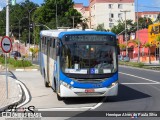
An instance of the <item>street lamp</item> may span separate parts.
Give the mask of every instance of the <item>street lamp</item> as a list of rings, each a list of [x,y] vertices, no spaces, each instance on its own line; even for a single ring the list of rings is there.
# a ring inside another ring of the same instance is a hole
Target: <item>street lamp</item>
[[[128,50],[127,45],[128,47],[127,42],[127,33],[126,28],[127,30],[126,17],[126,13],[131,11],[127,10],[123,10],[125,11],[121,11],[119,12],[124,12],[125,16],[125,36],[126,48],[126,56],[128,56]]]
[[[20,40],[20,24],[23,19],[27,18],[29,17],[24,17],[20,19],[19,18],[15,16],[17,18],[19,27],[19,42]]]
[[[31,10],[28,10],[29,16],[29,37],[28,35],[29,39],[29,50],[30,48],[30,13],[35,9],[39,7],[34,7],[36,8],[32,8]]]
[[[138,45],[138,64],[140,61],[140,42],[138,38],[139,38],[138,29],[139,31],[139,27],[138,23],[139,25],[138,17],[139,19],[138,14],[138,0],[137,1],[137,20],[136,18],[137,22],[137,33],[136,37],[137,35]]]

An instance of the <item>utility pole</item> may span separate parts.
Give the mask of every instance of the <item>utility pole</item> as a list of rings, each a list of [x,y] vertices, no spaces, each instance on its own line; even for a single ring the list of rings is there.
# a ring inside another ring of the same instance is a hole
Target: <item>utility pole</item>
[[[140,42],[138,38],[139,38],[138,29],[139,31],[139,27],[138,23],[139,25],[138,17],[139,19],[138,14],[138,0],[137,1],[137,16],[136,14],[137,18],[136,21],[137,19],[137,33],[136,37],[137,35],[138,47],[138,61],[137,61],[139,64],[140,60]]]
[[[131,11],[127,10],[125,10],[120,12],[124,12],[125,16],[125,36],[126,48],[126,56],[128,56],[128,52],[127,41],[127,33],[126,28],[127,30],[126,17],[126,13]]]
[[[58,24],[57,13],[57,0],[55,0],[56,6],[56,30],[58,28]]]
[[[9,36],[9,0],[6,0],[6,36],[10,37]]]
[[[74,28],[74,24],[75,16],[72,16],[73,22],[73,30]]]

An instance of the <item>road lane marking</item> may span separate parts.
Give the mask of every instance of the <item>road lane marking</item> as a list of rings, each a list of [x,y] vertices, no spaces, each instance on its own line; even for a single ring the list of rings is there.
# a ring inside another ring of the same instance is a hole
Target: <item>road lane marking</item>
[[[56,111],[63,110],[78,110],[91,109],[93,107],[81,107],[75,108],[71,107],[73,108],[69,108],[65,107],[67,108],[63,107],[58,107],[60,108],[48,108],[36,109],[39,111],[51,111],[58,110]]]
[[[141,68],[139,68],[128,66],[119,65],[120,67],[133,69],[143,70],[147,71],[156,72],[160,72],[160,71],[156,70],[147,69]]]
[[[94,106],[92,107],[84,107],[72,108],[74,107],[70,108],[65,107],[67,108],[64,107],[60,108],[52,108],[42,109],[38,109],[38,111],[49,111],[58,110],[56,111],[61,110],[83,110],[84,109],[93,110],[97,108],[103,104],[107,97],[104,98],[100,101],[102,102],[100,102]]]
[[[159,82],[145,78],[134,75],[129,74],[121,72],[118,73],[122,74],[134,77],[148,81],[156,83],[160,83],[160,82]]]
[[[24,105],[29,102],[30,98],[29,94],[26,87],[23,85],[21,81],[17,80],[15,81],[19,84],[20,84],[24,92],[25,96],[25,101],[17,106],[17,108],[18,108]]]
[[[160,83],[121,83],[119,84],[128,85],[155,85],[158,84],[156,85],[160,84]]]
[[[107,97],[106,97],[102,99],[102,101],[90,109],[91,110],[93,110],[97,108],[103,104]]]

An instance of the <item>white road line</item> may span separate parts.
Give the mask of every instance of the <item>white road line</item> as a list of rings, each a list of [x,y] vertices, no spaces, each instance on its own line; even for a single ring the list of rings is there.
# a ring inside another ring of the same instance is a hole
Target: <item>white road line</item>
[[[118,73],[122,74],[134,77],[142,79],[148,81],[156,83],[160,83],[160,82],[159,82],[145,78],[137,76],[134,75],[121,72]]]
[[[60,108],[54,108],[42,109],[38,109],[38,111],[47,111],[58,110],[56,111],[61,110],[79,110],[88,109],[93,110],[97,108],[102,105],[104,101],[105,101],[107,97],[106,97],[102,99],[103,100],[94,106],[92,107],[85,107],[71,108],[64,108],[66,107]]]
[[[160,84],[160,83],[121,83],[119,84],[128,85],[153,85]]]
[[[69,108],[65,107],[67,108],[63,107],[64,108],[59,107],[61,108],[45,108],[47,109],[43,108],[45,109],[41,108],[43,109],[38,109],[38,111],[51,111],[58,110],[56,111],[61,110],[80,110],[87,109],[91,109],[93,107],[81,107],[75,108],[71,107],[73,108]]]
[[[147,71],[156,72],[160,72],[160,71],[156,70],[147,69],[141,68],[139,68],[128,66],[119,65],[120,67],[133,69],[143,70]]]
[[[106,98],[102,98],[104,99],[99,103],[98,104],[91,108],[91,110],[93,110],[97,108],[102,105],[104,101],[105,101],[107,97],[104,97]]]
[[[29,94],[26,88],[20,81],[16,80],[17,83],[20,84],[24,92],[26,98],[24,102],[18,105],[17,108],[18,108],[24,105],[29,102],[30,96],[29,98]]]

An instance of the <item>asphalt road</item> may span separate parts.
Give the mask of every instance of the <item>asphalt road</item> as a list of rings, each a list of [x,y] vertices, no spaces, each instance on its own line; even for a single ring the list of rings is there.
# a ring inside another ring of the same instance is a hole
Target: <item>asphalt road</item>
[[[121,67],[123,66],[119,67],[119,79],[120,83],[119,88],[119,92],[118,96],[112,97],[107,97],[106,99],[102,98],[70,98],[62,101],[58,101],[55,94],[51,88],[45,88],[43,83],[43,79],[40,74],[39,72],[14,72],[14,73],[17,78],[18,79],[24,83],[30,92],[30,101],[24,106],[28,106],[33,105],[37,108],[41,109],[42,110],[49,110],[56,111],[54,110],[64,111],[68,110],[69,111],[82,111],[79,113],[73,113],[73,116],[84,116],[83,118],[77,117],[68,118],[69,120],[86,119],[85,117],[86,112],[85,111],[97,111],[100,113],[99,111],[103,111],[107,112],[112,111],[160,111],[160,72],[152,71],[148,70],[138,69],[127,67]],[[113,118],[105,117],[88,117],[87,120],[107,119],[112,120],[117,120],[115,119],[122,120],[129,120],[132,118],[121,118],[123,117],[118,118],[112,117]],[[159,120],[160,118],[155,118],[157,117],[151,118],[141,117],[140,120]],[[97,113],[93,112],[94,116]]]

